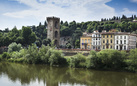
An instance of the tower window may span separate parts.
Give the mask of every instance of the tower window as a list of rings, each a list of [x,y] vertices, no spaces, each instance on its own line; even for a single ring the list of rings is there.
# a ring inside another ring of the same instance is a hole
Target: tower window
[[[55,32],[55,38],[59,37],[58,36],[58,32],[56,30]]]
[[[56,20],[55,24],[55,28],[58,29],[58,22]]]

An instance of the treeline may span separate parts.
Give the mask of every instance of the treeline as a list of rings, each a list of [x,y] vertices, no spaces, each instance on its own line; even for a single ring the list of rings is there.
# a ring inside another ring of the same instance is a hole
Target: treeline
[[[43,26],[40,22],[38,26],[29,26],[25,27],[24,25],[21,29],[16,28],[16,26],[11,30],[10,31],[7,27],[5,30],[0,30],[0,47],[3,46],[7,46],[13,42],[19,43],[26,47],[27,46],[35,43],[39,48],[42,44],[48,45],[49,43],[50,45],[51,40],[47,39],[47,31],[46,26],[47,28],[47,23],[45,22]]]
[[[86,68],[108,70],[122,70],[126,71],[137,72],[137,49],[133,49],[128,53],[124,52],[126,51],[110,50],[112,49],[103,50],[99,52],[94,51],[90,51],[90,54],[87,56],[85,56],[80,53],[77,54],[73,56],[67,57],[64,56],[61,50],[56,50],[52,43],[51,46],[53,47],[42,45],[41,48],[37,48],[37,46],[35,45],[30,46],[27,48],[22,48],[20,44],[13,43],[11,44],[10,44],[8,48],[8,52],[4,52],[4,53],[0,55],[0,60],[4,60],[12,62],[28,63],[31,64],[48,64],[52,66],[55,65],[63,66],[65,65],[74,68]]]
[[[137,19],[136,15],[132,15],[131,17],[127,17],[124,15],[122,15],[122,18],[117,16],[113,16],[113,18],[108,18],[110,19],[104,18],[102,18],[101,21],[111,21],[120,20],[118,21],[117,22],[125,21],[128,22],[129,21],[133,21],[135,19],[136,20]]]
[[[23,26],[21,30],[18,30],[15,26],[12,30],[8,30],[8,29],[5,31],[1,31],[0,34],[0,47],[3,46],[7,46],[11,43],[13,42],[20,43],[25,46],[27,45],[31,45],[30,44],[35,42],[36,38],[36,37],[35,33],[30,29],[32,28],[26,27]]]

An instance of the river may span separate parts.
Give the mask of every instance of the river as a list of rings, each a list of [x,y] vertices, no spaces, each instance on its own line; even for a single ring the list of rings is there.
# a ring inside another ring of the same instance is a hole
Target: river
[[[82,69],[75,69],[64,67],[52,67],[45,65],[34,65],[22,64],[12,63],[0,62],[0,86],[137,86],[137,74],[135,73],[120,72],[106,71],[102,71]]]

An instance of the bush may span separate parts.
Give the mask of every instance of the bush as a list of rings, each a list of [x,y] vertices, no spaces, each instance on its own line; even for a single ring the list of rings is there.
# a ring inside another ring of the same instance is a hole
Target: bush
[[[16,58],[14,59],[20,58],[24,58],[25,54],[27,54],[26,50],[27,51],[26,49],[22,49],[18,52],[17,50],[15,53],[15,51],[11,53],[11,58]]]
[[[40,48],[38,53],[40,58],[41,59],[43,63],[48,64],[48,60],[50,56],[50,52],[51,53],[49,50],[50,48],[51,47],[42,45],[41,48]]]
[[[10,57],[9,53],[8,52],[4,52],[1,57],[3,59],[9,59]]]
[[[50,55],[48,60],[49,60],[50,65],[62,65],[60,64],[64,65],[62,64],[66,63],[66,60],[63,56],[62,51],[53,49],[48,50],[50,51],[50,54],[47,55]],[[64,62],[63,63],[63,61],[64,61]]]
[[[8,52],[10,53],[14,51],[20,51],[22,47],[21,44],[16,44],[18,43],[15,42],[11,43],[8,47]]]
[[[132,71],[137,72],[137,48],[135,49],[130,50],[129,54],[128,58],[129,56],[130,61],[126,61],[126,62],[128,65],[127,69],[130,71]]]
[[[73,56],[69,59],[68,60],[69,66],[71,67],[75,67],[73,68],[78,67],[86,67],[86,57],[83,55],[79,53]]]
[[[93,68],[98,64],[97,59],[98,59],[97,56],[97,52],[92,50],[91,52],[90,50],[90,52],[87,59],[86,60],[86,67],[89,68]]]
[[[41,62],[40,58],[38,54],[38,49],[36,45],[32,45],[31,47],[30,45],[28,49],[26,49],[26,53],[24,57],[25,57],[26,62],[32,64],[36,64]]]
[[[101,59],[101,65],[103,65],[103,68],[106,69],[121,69],[125,64],[124,65],[124,60],[126,53],[126,52],[121,51],[121,52],[117,50],[104,50],[100,51],[97,55],[97,56],[99,59],[100,61]]]
[[[97,53],[96,51],[90,51],[90,53],[88,57],[86,62],[86,66],[87,68],[91,68],[92,66],[92,68],[105,69],[120,69],[125,67],[126,66],[124,62],[124,60],[126,56],[126,52],[122,51],[112,50],[103,50]]]

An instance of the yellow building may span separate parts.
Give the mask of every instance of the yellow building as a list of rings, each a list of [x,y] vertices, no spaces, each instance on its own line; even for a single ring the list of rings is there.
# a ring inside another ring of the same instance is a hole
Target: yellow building
[[[102,35],[101,47],[103,51],[103,49],[114,49],[115,48],[114,43],[115,43],[114,38],[114,32],[102,32],[101,36]]]
[[[91,34],[83,33],[83,35],[84,36],[80,37],[80,48],[83,49],[91,49],[93,47],[91,46],[92,40],[92,36],[91,38],[92,35]]]

